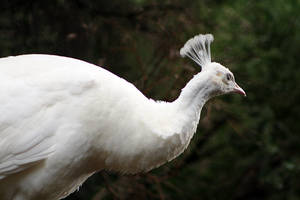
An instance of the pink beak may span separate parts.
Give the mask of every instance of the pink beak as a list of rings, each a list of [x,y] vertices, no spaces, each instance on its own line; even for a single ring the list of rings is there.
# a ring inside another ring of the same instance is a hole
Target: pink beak
[[[244,90],[239,86],[235,83],[235,87],[233,91],[235,93],[241,94],[242,95],[246,97],[246,94]]]

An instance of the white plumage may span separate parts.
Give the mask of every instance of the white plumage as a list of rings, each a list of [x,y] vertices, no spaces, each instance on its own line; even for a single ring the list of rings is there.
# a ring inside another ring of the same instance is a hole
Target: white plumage
[[[100,67],[75,59],[64,57],[48,55],[25,55],[0,59],[0,183],[0,200],[30,200],[41,199],[46,200],[61,199],[75,190],[91,175],[97,171],[106,169],[124,173],[136,173],[149,170],[173,159],[184,151],[196,130],[200,115],[201,109],[207,100],[214,96],[231,92],[245,93],[234,81],[233,75],[228,69],[217,63],[211,63],[209,46],[213,35],[199,35],[188,41],[181,51],[181,55],[190,57],[206,69],[191,80],[182,91],[178,99],[173,102],[157,102],[147,98],[132,84]]]

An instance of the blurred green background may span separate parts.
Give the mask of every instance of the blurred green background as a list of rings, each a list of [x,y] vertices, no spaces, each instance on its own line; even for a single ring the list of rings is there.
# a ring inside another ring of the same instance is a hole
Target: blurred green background
[[[218,97],[208,102],[203,110],[198,130],[189,147],[182,155],[170,163],[148,173],[131,176],[124,176],[108,172],[100,172],[89,179],[78,191],[67,198],[69,200],[130,199],[136,200],[143,199],[234,200],[300,200],[300,68],[298,63],[300,55],[300,0],[240,0],[236,1],[230,0],[117,0],[104,1],[80,0],[42,0],[2,0],[0,8],[0,57],[22,54],[38,53],[62,55],[81,59],[102,66],[136,85],[147,97],[168,101],[174,100],[179,94],[180,90],[193,75],[200,71],[200,67],[188,59],[179,58],[179,50],[190,37],[200,33],[211,33],[216,37],[212,47],[212,59],[228,67],[235,75],[237,81],[247,92],[247,98],[236,95]]]

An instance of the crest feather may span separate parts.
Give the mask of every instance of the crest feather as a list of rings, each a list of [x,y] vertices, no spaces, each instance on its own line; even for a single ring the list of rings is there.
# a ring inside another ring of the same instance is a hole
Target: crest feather
[[[212,34],[208,34],[202,35],[204,34],[199,34],[192,38],[187,41],[184,46],[180,50],[180,55],[183,57],[187,56],[188,57],[192,59],[194,61],[204,69],[211,61],[210,44],[214,39]]]

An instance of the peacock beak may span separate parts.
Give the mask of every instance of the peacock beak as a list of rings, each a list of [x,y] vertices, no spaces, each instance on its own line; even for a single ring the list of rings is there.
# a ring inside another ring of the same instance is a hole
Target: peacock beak
[[[234,93],[237,93],[243,95],[245,97],[246,97],[246,93],[245,92],[239,85],[235,83],[233,90]]]

